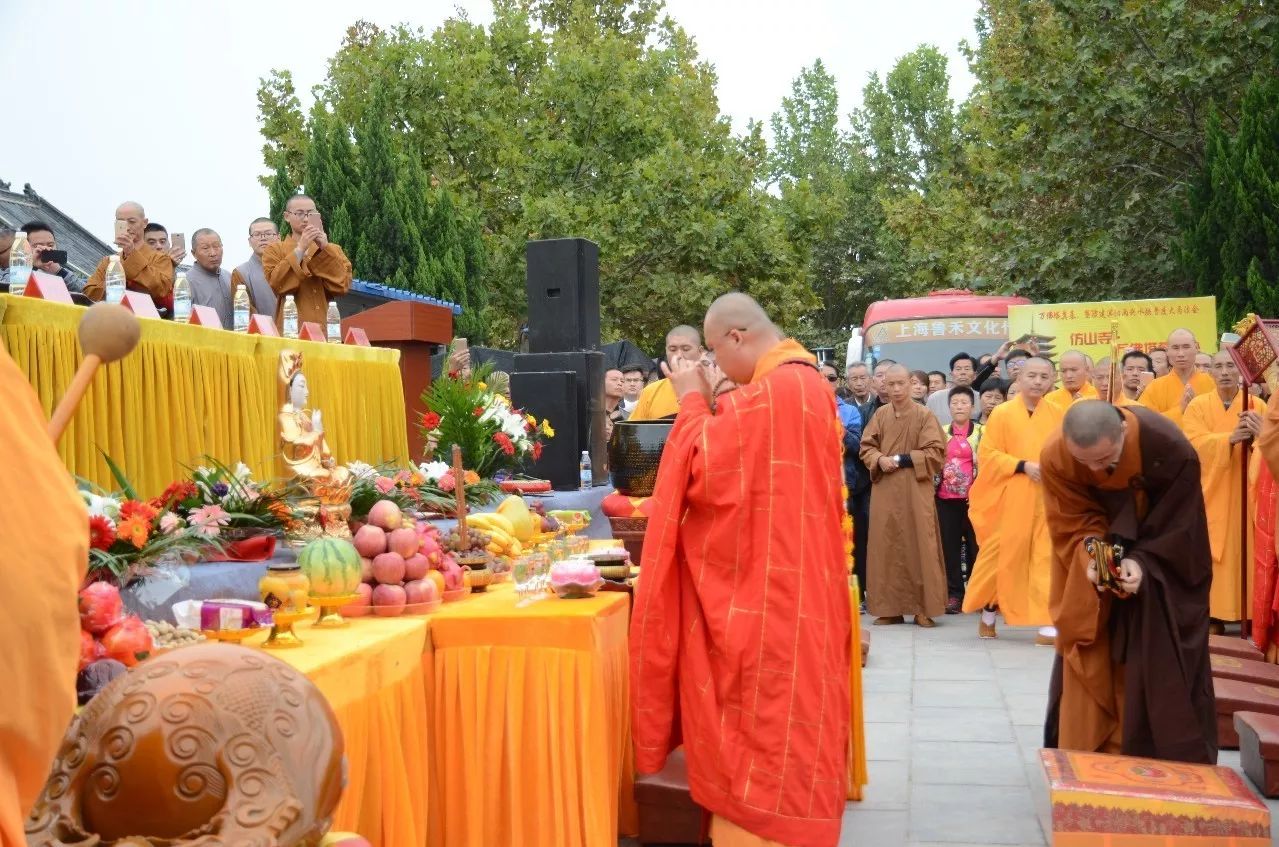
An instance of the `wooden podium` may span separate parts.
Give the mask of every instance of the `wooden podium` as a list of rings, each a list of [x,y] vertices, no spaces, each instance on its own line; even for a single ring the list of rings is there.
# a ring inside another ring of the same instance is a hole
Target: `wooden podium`
[[[405,411],[410,456],[415,464],[422,459],[425,446],[418,424],[423,412],[420,397],[432,380],[431,354],[435,345],[447,345],[453,338],[453,314],[449,308],[415,301],[391,301],[341,320],[344,338],[349,328],[363,329],[372,345],[400,350],[400,368],[405,400]]]

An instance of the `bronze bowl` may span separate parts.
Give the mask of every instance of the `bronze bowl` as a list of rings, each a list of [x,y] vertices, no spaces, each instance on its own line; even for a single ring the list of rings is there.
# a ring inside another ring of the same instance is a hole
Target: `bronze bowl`
[[[650,420],[646,421],[625,421],[614,424],[609,447],[609,464],[613,485],[621,495],[633,497],[648,497],[652,495],[664,446],[674,424],[674,420]]]

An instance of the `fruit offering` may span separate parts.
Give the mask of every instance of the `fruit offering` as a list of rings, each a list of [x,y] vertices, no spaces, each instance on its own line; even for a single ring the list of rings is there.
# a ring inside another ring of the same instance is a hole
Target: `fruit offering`
[[[96,636],[100,636],[117,623],[124,617],[123,605],[118,588],[112,584],[104,582],[94,582],[82,589],[77,596],[82,629]]]
[[[353,542],[358,561],[360,582],[350,593],[358,595],[356,600],[340,610],[344,616],[361,616],[371,614],[387,617],[430,612],[439,606],[448,577],[441,573],[432,579],[431,574],[445,565],[445,555],[436,529],[426,521],[417,521],[403,513],[395,503],[384,499],[374,504],[369,514],[369,522],[356,531]]]
[[[141,620],[135,615],[129,615],[106,632],[101,639],[106,658],[113,659],[131,668],[148,657],[154,648],[151,635]]]
[[[309,582],[311,595],[320,598],[346,596],[354,593],[361,580],[361,568],[360,555],[352,543],[343,539],[322,536],[308,543],[298,554],[298,563]]]
[[[145,626],[152,638],[154,646],[158,649],[170,649],[202,642],[206,640],[204,635],[196,630],[161,621],[147,620]]]

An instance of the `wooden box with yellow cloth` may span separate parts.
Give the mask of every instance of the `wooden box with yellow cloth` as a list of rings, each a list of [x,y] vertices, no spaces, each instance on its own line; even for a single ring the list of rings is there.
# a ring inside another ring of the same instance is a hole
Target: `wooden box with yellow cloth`
[[[1270,811],[1230,768],[1093,753],[1049,749],[1040,751],[1050,793],[1054,847],[1270,847]]]
[[[398,351],[249,335],[158,320],[143,320],[141,340],[132,356],[100,370],[57,448],[70,472],[109,489],[116,488],[103,454],[123,468],[144,497],[156,495],[208,455],[232,466],[243,460],[257,478],[274,478],[276,471],[279,352],[290,347],[305,351],[312,403],[323,410],[337,461],[407,462],[407,439]],[[0,294],[0,341],[34,388],[47,416],[65,391],[82,359],[76,330],[84,308]]]

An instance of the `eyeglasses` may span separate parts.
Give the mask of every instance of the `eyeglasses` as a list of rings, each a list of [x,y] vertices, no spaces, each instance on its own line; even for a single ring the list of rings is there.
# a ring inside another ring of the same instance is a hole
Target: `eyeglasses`
[[[252,232],[248,235],[251,239],[262,240],[266,240],[277,236],[277,233],[273,232]]]
[[[839,377],[831,375],[825,377],[826,381],[833,383],[838,382]]]
[[[318,210],[295,210],[286,212],[286,213],[298,218],[306,219],[313,215],[319,215]]]

